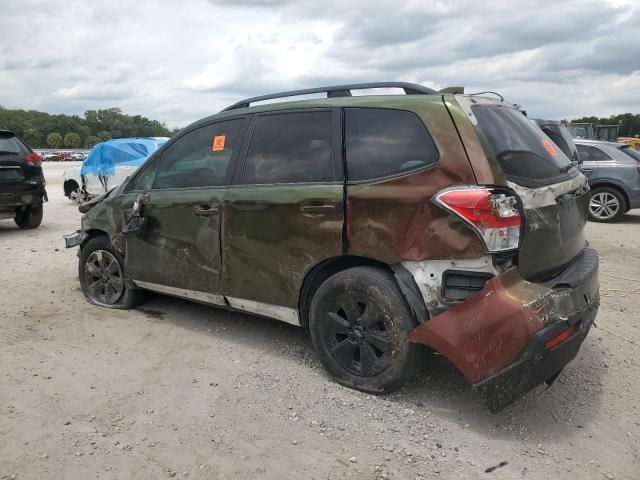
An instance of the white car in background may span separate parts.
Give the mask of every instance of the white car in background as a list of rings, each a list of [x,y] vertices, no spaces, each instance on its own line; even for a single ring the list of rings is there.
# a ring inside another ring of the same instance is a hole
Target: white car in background
[[[75,203],[81,204],[93,197],[98,196],[117,186],[138,169],[146,159],[168,140],[168,137],[136,137],[107,140],[95,146],[80,166],[69,168],[63,174],[64,183],[63,184],[64,194]]]

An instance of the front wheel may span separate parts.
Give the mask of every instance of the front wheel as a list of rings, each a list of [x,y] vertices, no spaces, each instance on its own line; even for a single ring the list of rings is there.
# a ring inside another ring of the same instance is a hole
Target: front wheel
[[[324,366],[341,384],[371,393],[382,393],[397,390],[413,375],[418,365],[419,353],[418,346],[407,341],[407,335],[416,326],[412,314],[392,274],[382,269],[371,267],[356,267],[339,272],[328,279],[320,286],[311,303],[309,325],[311,340]]]
[[[104,236],[91,238],[82,249],[79,262],[79,276],[82,289],[85,296],[90,303],[108,308],[125,309],[132,308],[141,302],[142,291],[128,287],[124,278],[124,264],[120,255],[113,247],[108,237]]]

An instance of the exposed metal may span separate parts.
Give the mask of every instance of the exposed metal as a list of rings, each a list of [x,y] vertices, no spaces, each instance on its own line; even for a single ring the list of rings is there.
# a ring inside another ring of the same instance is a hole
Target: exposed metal
[[[251,103],[281,98],[285,98],[320,93],[326,93],[329,98],[345,96],[351,96],[351,90],[377,89],[388,88],[400,88],[404,90],[406,95],[423,94],[435,94],[439,92],[421,85],[405,82],[371,82],[367,83],[348,84],[295,90],[276,93],[253,97],[245,99],[225,108],[222,112],[236,109],[249,107]]]

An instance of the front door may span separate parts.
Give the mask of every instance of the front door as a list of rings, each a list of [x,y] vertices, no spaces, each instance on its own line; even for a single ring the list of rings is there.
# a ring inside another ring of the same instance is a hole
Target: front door
[[[223,280],[224,294],[231,305],[236,308],[276,318],[294,324],[298,323],[297,309],[300,290],[304,278],[311,268],[326,259],[341,255],[344,214],[343,196],[344,190],[341,158],[340,119],[338,110],[308,110],[254,115],[250,130],[250,141],[245,147],[245,161],[226,197],[223,216]]]
[[[130,193],[143,192],[148,194],[148,202],[143,209],[147,224],[143,234],[126,238],[126,275],[141,287],[205,302],[222,304],[220,230],[223,199],[229,182],[235,153],[242,140],[245,119],[239,118],[214,123],[189,131],[168,146],[156,162],[152,162],[131,182],[135,189]]]

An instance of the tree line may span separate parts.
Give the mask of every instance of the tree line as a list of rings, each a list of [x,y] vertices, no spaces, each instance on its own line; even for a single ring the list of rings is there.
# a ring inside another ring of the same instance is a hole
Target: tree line
[[[33,110],[8,109],[0,106],[0,129],[6,129],[12,131],[21,137],[31,148],[83,148],[91,148],[97,143],[112,138],[162,136],[170,136],[176,132],[167,128],[165,124],[139,115],[126,115],[118,108],[85,111],[84,116],[59,114],[54,115]]]

